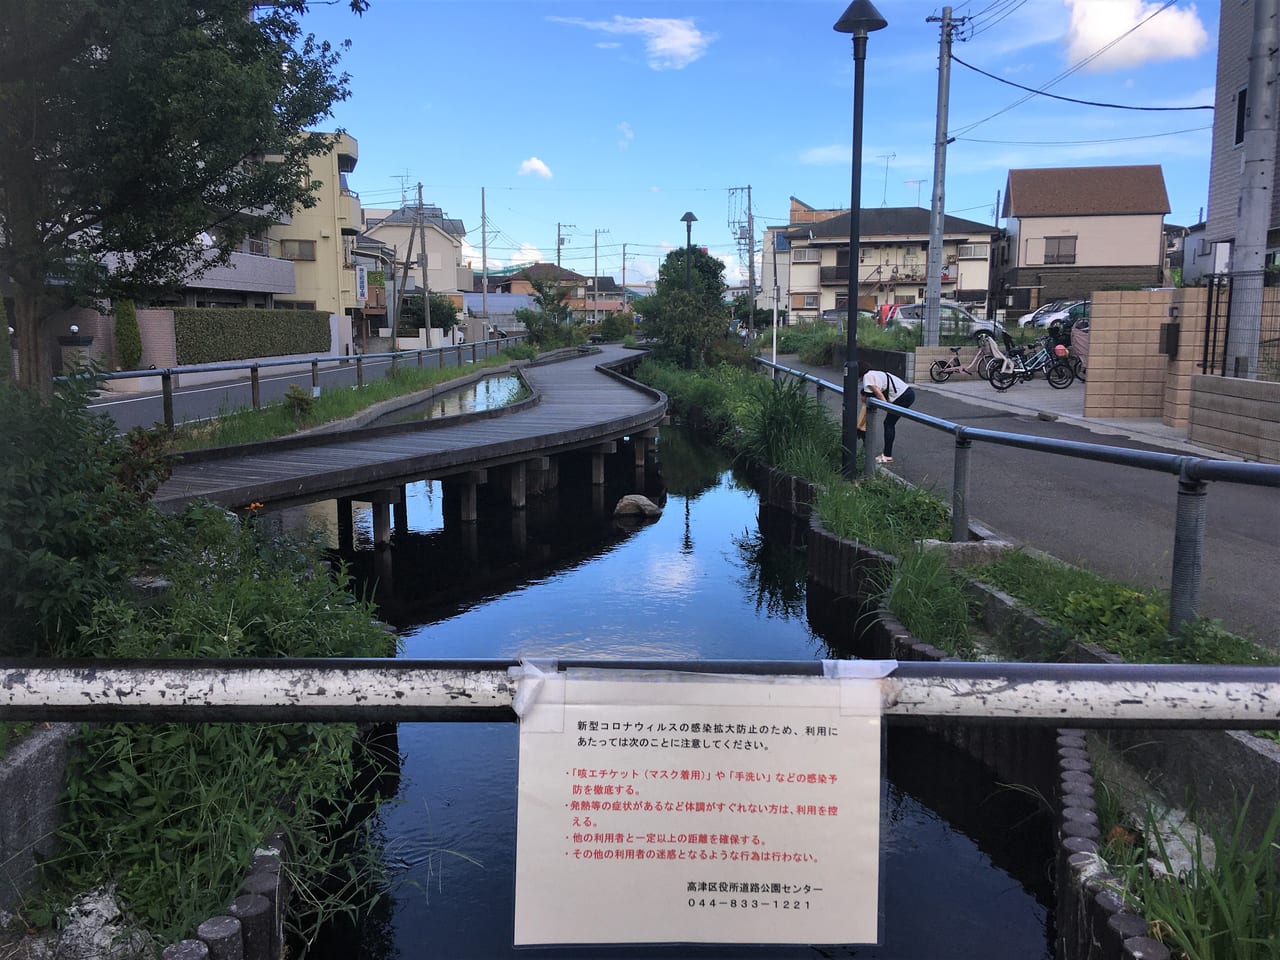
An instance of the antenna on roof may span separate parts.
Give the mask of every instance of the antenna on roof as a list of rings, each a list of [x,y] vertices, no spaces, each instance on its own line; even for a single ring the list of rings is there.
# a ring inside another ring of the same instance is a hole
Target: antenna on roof
[[[885,159],[885,172],[884,185],[882,195],[882,208],[887,207],[887,180],[889,163],[892,159],[896,159],[896,151],[886,155],[878,155],[877,159]]]

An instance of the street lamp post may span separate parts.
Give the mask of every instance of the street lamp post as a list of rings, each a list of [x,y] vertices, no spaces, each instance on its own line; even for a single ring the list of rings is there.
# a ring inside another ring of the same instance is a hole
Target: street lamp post
[[[697,217],[691,212],[686,212],[681,219],[686,225],[686,235],[687,239],[686,248],[686,290],[691,292],[691,263],[692,257],[691,234],[691,229],[692,223],[696,221]]]
[[[860,221],[863,112],[863,85],[868,33],[886,27],[887,23],[869,0],[853,0],[834,26],[834,31],[853,34],[854,84],[850,223],[850,242],[848,264],[848,299],[847,344],[843,383],[842,432],[844,443],[843,475],[850,480],[856,476],[858,358],[856,337],[858,301],[858,265],[860,241]]]

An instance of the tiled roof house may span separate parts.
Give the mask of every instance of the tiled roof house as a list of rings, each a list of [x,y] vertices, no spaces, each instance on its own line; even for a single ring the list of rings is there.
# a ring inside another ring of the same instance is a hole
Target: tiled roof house
[[[1163,217],[1171,211],[1162,172],[1158,164],[1009,170],[1002,214],[1008,223],[996,264],[998,307],[1028,308],[1058,297],[1087,297],[1095,290],[1162,285],[1165,248]]]

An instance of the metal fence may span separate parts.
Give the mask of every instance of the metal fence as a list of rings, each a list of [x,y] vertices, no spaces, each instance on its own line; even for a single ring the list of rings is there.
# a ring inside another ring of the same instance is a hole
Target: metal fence
[[[881,425],[878,412],[883,410],[954,436],[955,440],[951,512],[952,518],[951,541],[961,542],[969,539],[968,498],[971,448],[975,441],[1171,474],[1177,477],[1175,528],[1169,614],[1170,629],[1176,631],[1182,624],[1195,618],[1199,605],[1208,488],[1211,481],[1222,481],[1280,488],[1280,465],[1237,462],[1024,435],[966,426],[872,398],[865,398],[868,412],[866,424],[867,450],[879,449]],[[757,358],[758,363],[778,373],[797,377],[814,384],[819,393],[828,389],[843,395],[842,387],[800,371]],[[878,468],[873,456],[864,457],[864,475],[873,476]]]
[[[1200,372],[1211,375],[1253,378],[1280,383],[1280,273],[1254,271],[1247,273],[1211,275],[1207,278],[1208,290]],[[1233,331],[1243,344],[1232,343]]]
[[[435,348],[369,354],[316,356],[190,365],[165,368],[111,372],[98,375],[104,380],[159,378],[162,397],[164,423],[171,428],[175,426],[173,395],[177,378],[184,374],[201,374],[215,372],[249,372],[252,408],[261,409],[260,370],[281,367],[310,367],[312,390],[319,389],[320,367],[344,367],[354,364],[357,386],[364,386],[366,361],[389,360],[393,372],[400,363],[414,363],[419,369],[431,362],[442,369],[446,365],[446,357],[453,357],[456,365],[461,367],[467,354],[471,362],[493,355],[512,344],[521,342],[526,338],[521,335]]]

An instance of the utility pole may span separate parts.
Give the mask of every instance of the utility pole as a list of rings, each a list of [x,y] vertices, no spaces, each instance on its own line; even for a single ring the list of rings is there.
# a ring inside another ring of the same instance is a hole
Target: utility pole
[[[945,207],[945,175],[949,102],[949,85],[952,35],[955,27],[965,22],[967,18],[953,19],[951,6],[942,9],[941,25],[932,200],[930,215],[930,233],[926,267],[927,275],[924,328],[924,346],[937,346],[939,341],[940,322],[941,277]],[[926,22],[938,22],[938,18],[929,17]]]
[[[430,345],[431,329],[430,303],[429,298],[430,290],[428,276],[428,263],[422,185],[419,181],[417,185],[418,203],[418,224],[421,250],[419,256],[423,279],[424,321],[428,346]]]
[[[1259,357],[1267,239],[1275,165],[1277,119],[1274,81],[1277,73],[1277,47],[1280,41],[1278,0],[1255,0],[1249,69],[1243,137],[1243,161],[1236,221],[1236,238],[1231,254],[1230,270],[1232,281],[1228,335],[1224,358],[1224,372],[1227,376],[1256,379]]]
[[[562,228],[574,228],[576,225],[568,224],[562,224],[557,222],[557,252],[556,265],[559,270],[561,263],[561,248],[565,240],[561,235]],[[557,276],[557,284],[560,279]]]
[[[488,339],[490,326],[487,308],[487,287],[488,283],[487,262],[487,217],[485,199],[485,189],[483,186],[481,190],[482,206],[482,223],[481,227],[482,237],[482,307],[484,340]]]
[[[622,291],[623,307],[624,311],[628,308],[626,279],[626,251],[627,243],[623,242],[622,247]]]
[[[598,281],[599,277],[598,268],[598,236],[602,233],[608,234],[610,230],[598,228],[594,230],[594,258],[592,284],[593,298],[593,323],[598,323],[598,302],[599,288]]]
[[[755,282],[754,247],[754,226],[752,206],[752,187],[748,184],[747,189],[748,274],[749,278],[748,303],[748,331],[752,341],[754,343]]]

